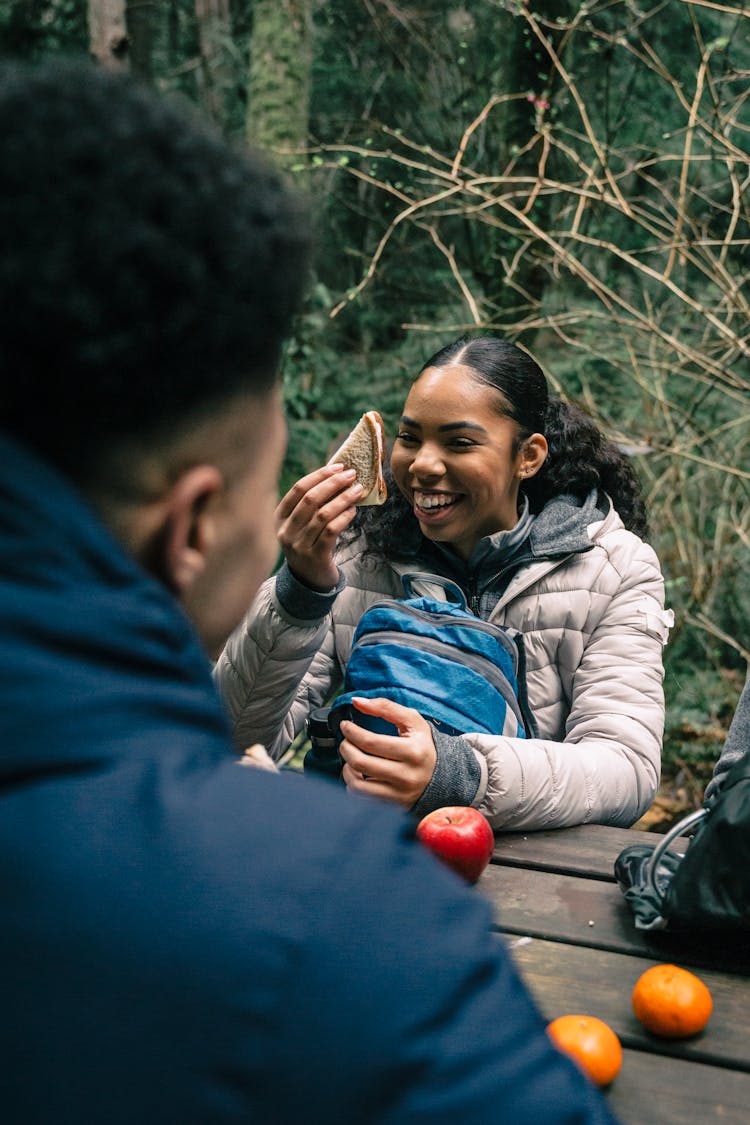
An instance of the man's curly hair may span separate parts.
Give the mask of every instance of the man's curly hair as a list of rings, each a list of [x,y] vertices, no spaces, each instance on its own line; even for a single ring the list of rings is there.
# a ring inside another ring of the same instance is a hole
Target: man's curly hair
[[[499,413],[516,421],[520,429],[515,444],[515,452],[533,432],[543,433],[548,443],[548,457],[538,474],[521,482],[521,495],[527,495],[531,512],[539,513],[550,499],[567,493],[583,500],[594,489],[608,495],[626,527],[643,538],[648,532],[647,514],[639,481],[629,457],[602,434],[594,420],[578,407],[549,394],[545,375],[530,355],[513,344],[496,337],[461,337],[432,356],[423,366],[416,378],[429,368],[460,364],[470,369],[476,380],[498,391]],[[345,541],[364,531],[368,552],[389,558],[412,559],[419,549],[421,534],[411,508],[397,486],[388,465],[385,470],[388,498],[382,507],[360,507]]]
[[[79,478],[95,471],[99,454],[134,438],[141,441],[240,392],[263,393],[274,384],[281,347],[305,281],[310,231],[305,209],[258,153],[235,151],[192,111],[138,85],[126,76],[104,72],[85,62],[46,62],[35,65],[5,63],[0,75],[0,425]]]

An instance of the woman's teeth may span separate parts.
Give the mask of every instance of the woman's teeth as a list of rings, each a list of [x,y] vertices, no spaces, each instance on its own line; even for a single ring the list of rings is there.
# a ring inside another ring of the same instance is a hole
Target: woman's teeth
[[[418,508],[422,510],[428,511],[449,506],[455,503],[458,497],[454,496],[449,496],[442,494],[438,495],[422,494],[417,493],[415,496],[415,503]]]

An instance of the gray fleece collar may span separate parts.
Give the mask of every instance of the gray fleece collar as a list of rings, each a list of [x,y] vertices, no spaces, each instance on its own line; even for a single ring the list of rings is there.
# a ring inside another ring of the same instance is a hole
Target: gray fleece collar
[[[589,525],[605,518],[611,506],[607,497],[603,494],[600,508],[598,493],[594,488],[583,501],[572,495],[561,495],[549,501],[535,519],[530,531],[527,547],[533,558],[551,557],[588,550],[592,545],[588,532]]]

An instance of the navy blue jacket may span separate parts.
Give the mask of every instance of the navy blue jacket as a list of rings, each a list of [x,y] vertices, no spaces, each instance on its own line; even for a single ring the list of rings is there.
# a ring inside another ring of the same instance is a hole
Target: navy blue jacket
[[[226,1123],[506,1122],[518,1125],[612,1122],[598,1096],[546,1040],[543,1024],[491,929],[488,905],[414,843],[410,819],[383,803],[354,799],[323,781],[246,769],[237,765],[205,656],[189,623],[168,593],[127,556],[71,487],[45,465],[0,436],[0,848],[0,967],[3,1001],[0,1096],[3,1125],[222,1125]]]

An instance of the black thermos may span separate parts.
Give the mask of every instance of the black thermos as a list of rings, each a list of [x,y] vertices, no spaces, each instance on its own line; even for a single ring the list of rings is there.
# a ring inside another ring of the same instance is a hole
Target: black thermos
[[[336,736],[329,726],[328,719],[330,708],[325,707],[312,710],[307,721],[307,732],[312,746],[305,755],[303,764],[305,772],[310,772],[340,780],[343,762],[338,753]]]

